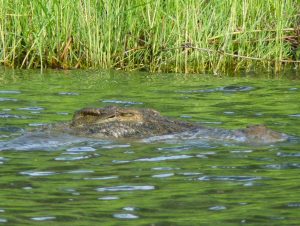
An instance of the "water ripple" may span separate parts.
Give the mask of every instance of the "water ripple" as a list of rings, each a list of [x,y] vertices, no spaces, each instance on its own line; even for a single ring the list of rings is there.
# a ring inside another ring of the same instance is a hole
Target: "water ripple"
[[[278,151],[277,156],[282,157],[300,157],[300,153],[289,153],[279,152]]]
[[[166,173],[164,174],[158,174],[151,176],[154,178],[164,178],[174,176],[174,173]]]
[[[299,89],[295,87],[290,88],[287,90],[291,91],[295,91]]]
[[[155,188],[154,186],[150,185],[138,186],[122,185],[121,186],[105,187],[97,188],[96,191],[129,191],[146,190],[154,190]]]
[[[15,102],[18,101],[17,99],[13,98],[0,98],[0,102],[9,101]]]
[[[49,151],[56,150],[60,150],[69,146],[72,144],[79,144],[84,142],[88,142],[90,140],[87,138],[76,137],[66,134],[52,134],[45,132],[28,132],[23,135],[12,140],[11,140],[4,142],[0,142],[0,150],[20,150],[25,151],[42,150]],[[64,154],[69,154],[72,152],[67,152]]]
[[[231,93],[240,92],[246,92],[254,90],[254,87],[250,86],[246,86],[230,85],[231,86],[220,87],[208,89],[189,90],[183,91],[178,91],[176,92],[183,93],[205,93],[222,92],[233,92]]]
[[[132,161],[126,160],[112,160],[112,163],[120,164],[129,163]]]
[[[198,180],[203,181],[248,181],[261,180],[262,178],[263,177],[256,176],[250,177],[252,176],[204,176],[199,178],[198,179]]]
[[[56,219],[56,217],[50,216],[44,216],[42,217],[32,217],[31,219],[35,221],[43,221],[52,220]]]
[[[93,173],[96,171],[92,170],[70,170],[72,171],[68,171],[67,173],[72,174],[82,174],[89,173]]]
[[[230,92],[241,92],[250,91],[254,89],[254,87],[250,86],[241,86],[235,85],[232,85],[228,86],[217,88],[219,91]]]
[[[2,164],[7,161],[8,161],[8,159],[4,157],[0,157],[0,164]]]
[[[0,127],[0,131],[2,132],[11,133],[22,132],[25,130],[21,128],[16,126],[6,126],[4,127]]]
[[[300,164],[298,163],[287,163],[285,164],[272,164],[266,165],[262,168],[273,169],[279,170],[286,169],[293,169],[300,168]]]
[[[230,151],[230,153],[251,153],[254,151],[252,150],[232,150],[234,151]]]
[[[84,180],[106,180],[117,179],[120,177],[116,176],[105,176],[101,177],[94,177],[84,178]]]
[[[29,126],[34,127],[39,127],[46,126],[49,124],[45,123],[32,123],[28,124]]]
[[[153,162],[162,161],[169,160],[173,160],[184,159],[191,158],[194,156],[188,155],[177,155],[173,156],[162,156],[150,158],[147,158],[137,159],[133,161],[146,162]]]
[[[216,211],[218,211],[228,209],[224,206],[212,206],[214,207],[210,207],[209,210]]]
[[[12,114],[8,114],[0,112],[0,118],[9,118],[24,119],[28,119],[31,117],[16,115]]]
[[[17,110],[28,111],[41,111],[45,109],[42,107],[25,107],[23,108],[17,108]]]
[[[140,218],[136,215],[127,213],[119,213],[117,214],[113,214],[114,219],[115,218],[122,219],[135,219]]]
[[[182,173],[179,173],[179,175],[188,176],[195,176],[200,175],[203,173],[193,172],[186,172]]]
[[[144,104],[143,102],[139,102],[127,101],[117,100],[111,99],[113,100],[102,100],[103,103],[108,103],[119,104],[134,105],[140,105]]]
[[[0,90],[0,94],[20,94],[21,92],[20,91],[12,90]]]
[[[49,176],[58,174],[56,172],[46,171],[24,171],[19,173],[22,175],[33,176],[33,177],[36,176]]]
[[[74,153],[79,152],[94,152],[96,149],[92,147],[87,146],[84,146],[80,147],[75,147],[69,148],[65,151],[70,152],[76,152]]]
[[[294,117],[300,117],[300,114],[291,114],[287,116]]]
[[[103,197],[97,199],[99,200],[117,200],[120,198],[117,196],[105,196]]]
[[[130,206],[122,208],[123,210],[128,211],[134,211],[138,210],[138,208]]]
[[[92,156],[63,156],[59,157],[56,157],[55,160],[58,161],[74,161],[79,160],[88,159]]]
[[[203,154],[197,154],[196,157],[199,158],[208,158],[208,156]]]
[[[100,147],[104,149],[108,149],[123,148],[127,148],[131,146],[130,144],[122,144],[118,145],[107,145]]]
[[[180,168],[164,167],[153,167],[155,168],[151,168],[151,170],[165,170],[163,171],[170,170],[179,170]]]
[[[9,138],[9,136],[7,135],[0,135],[0,140],[3,138]],[[0,141],[0,147],[2,143],[4,143]],[[0,150],[1,150],[1,149],[0,148]]]
[[[67,112],[58,112],[55,114],[62,115],[69,115],[69,113]]]
[[[225,113],[223,114],[232,115],[236,113],[232,111],[226,111],[222,113]]]
[[[34,188],[30,186],[24,186],[26,187],[22,187],[22,189],[27,190],[32,190]]]
[[[300,208],[300,202],[295,202],[297,203],[288,203],[287,206],[293,208]]]
[[[58,95],[62,95],[73,96],[78,96],[79,94],[80,93],[72,92],[59,92]]]
[[[157,148],[158,151],[167,151],[178,152],[190,150],[192,148],[189,146],[176,146],[174,147],[167,147]]]

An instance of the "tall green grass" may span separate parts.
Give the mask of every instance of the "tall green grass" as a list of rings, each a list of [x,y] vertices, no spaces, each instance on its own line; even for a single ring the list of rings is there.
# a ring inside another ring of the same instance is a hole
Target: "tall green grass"
[[[197,73],[207,71],[218,73],[230,70],[251,70],[258,67],[279,70],[285,65],[299,64],[300,58],[300,4],[298,0],[153,0],[8,0],[0,0],[0,63],[11,67],[24,68],[112,68],[128,70],[145,70],[153,72],[174,72]]]

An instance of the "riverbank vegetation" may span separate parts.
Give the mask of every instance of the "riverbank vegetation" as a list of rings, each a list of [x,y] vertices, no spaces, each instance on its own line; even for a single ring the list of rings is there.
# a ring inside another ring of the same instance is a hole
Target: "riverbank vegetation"
[[[0,63],[9,67],[20,68],[110,68],[129,70],[144,70],[154,72],[180,72],[191,73],[212,72],[217,73],[232,70],[251,70],[257,68],[280,70],[286,65],[300,66],[300,4],[294,0],[263,1],[259,0],[124,0],[103,1],[97,0],[53,0],[49,1],[43,0],[32,1],[28,0],[1,0],[0,5]]]

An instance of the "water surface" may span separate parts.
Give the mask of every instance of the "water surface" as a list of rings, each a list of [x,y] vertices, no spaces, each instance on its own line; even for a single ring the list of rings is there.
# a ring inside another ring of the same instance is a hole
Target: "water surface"
[[[1,70],[0,77],[0,149],[9,144],[0,154],[1,179],[0,184],[0,225],[101,225],[130,225],[300,225],[300,178],[299,174],[300,162],[299,141],[295,139],[289,142],[267,145],[255,146],[239,143],[173,139],[137,141],[127,140],[93,140],[72,137],[68,135],[53,137],[47,139],[38,137],[18,140],[23,133],[49,123],[70,120],[74,111],[87,106],[100,107],[111,105],[142,108],[149,107],[160,111],[164,115],[184,120],[202,123],[208,126],[231,129],[242,128],[249,124],[263,123],[275,130],[287,133],[296,137],[300,136],[300,111],[299,104],[300,84],[299,80],[253,78],[249,77],[231,78],[212,78],[207,76],[177,75],[153,75],[145,73],[132,73],[101,71],[49,71],[42,75],[37,71],[21,71]]]

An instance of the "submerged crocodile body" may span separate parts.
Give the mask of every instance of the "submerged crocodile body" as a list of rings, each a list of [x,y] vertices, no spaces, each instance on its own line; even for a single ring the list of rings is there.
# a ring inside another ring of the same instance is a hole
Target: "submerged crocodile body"
[[[108,138],[144,138],[156,136],[160,136],[174,134],[181,134],[184,136],[195,136],[201,138],[207,139],[230,140],[253,143],[271,143],[284,141],[289,138],[286,134],[274,131],[262,125],[258,125],[248,126],[247,128],[235,130],[229,130],[217,128],[208,128],[195,123],[187,122],[169,118],[161,115],[159,112],[152,109],[141,109],[125,108],[114,106],[110,106],[102,108],[85,108],[80,110],[75,113],[71,122],[69,123],[61,123],[53,125],[51,129],[53,131],[57,131],[82,137],[87,137],[103,139]]]

